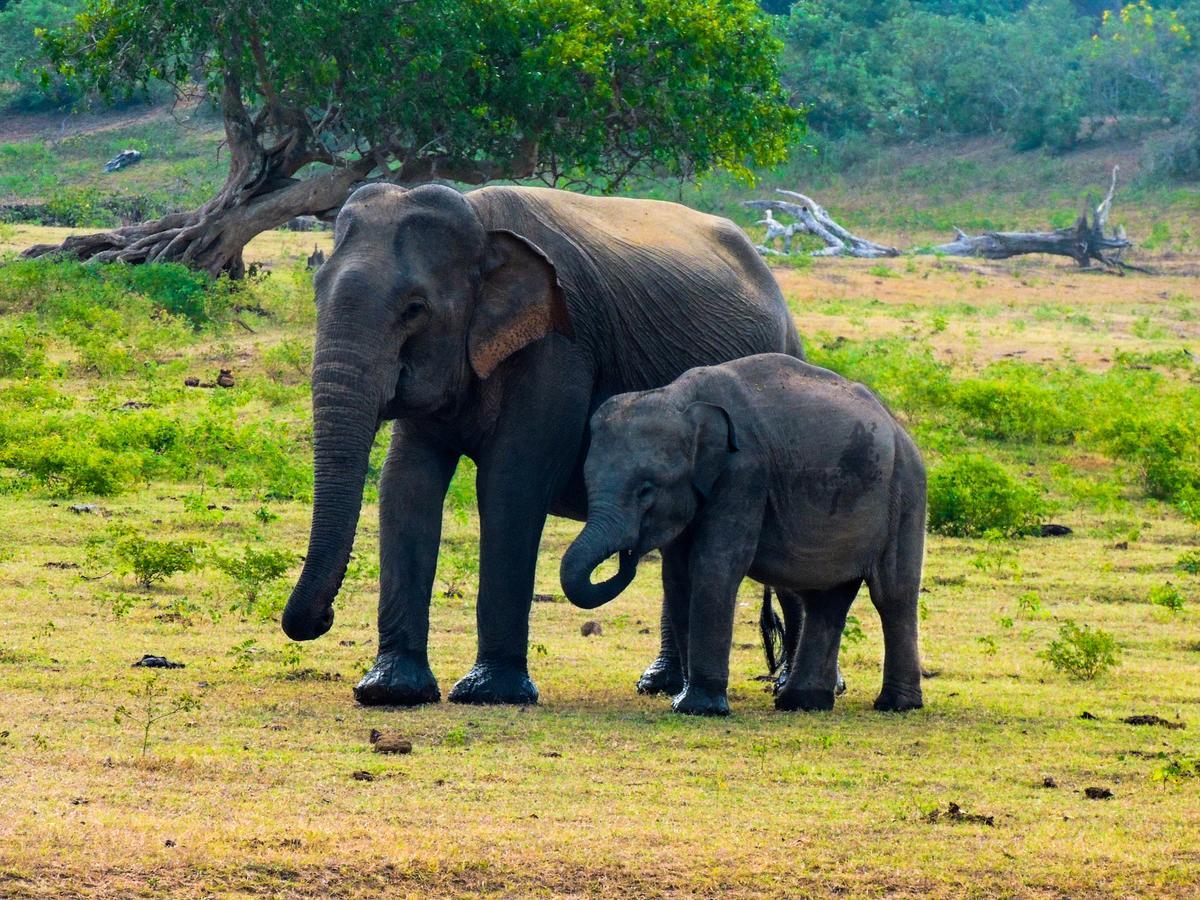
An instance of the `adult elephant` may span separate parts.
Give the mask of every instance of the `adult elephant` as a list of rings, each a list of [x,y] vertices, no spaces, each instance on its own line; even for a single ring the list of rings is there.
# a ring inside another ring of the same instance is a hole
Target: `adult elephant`
[[[355,192],[336,219],[334,252],[316,276],[317,330],[313,370],[315,493],[308,555],[283,615],[283,630],[294,640],[314,639],[328,631],[354,539],[372,440],[382,421],[396,420],[380,488],[381,583],[378,660],[354,690],[362,704],[418,704],[441,699],[427,656],[430,599],[439,547],[444,496],[461,455],[475,460],[481,528],[477,663],[449,694],[452,702],[533,704],[539,695],[527,672],[528,622],[540,536],[548,513],[584,520],[587,502],[582,477],[587,421],[598,405],[613,394],[665,385],[687,369],[768,351],[801,355],[800,343],[773,277],[740,230],[728,221],[665,202],[583,196],[550,189],[492,186],[464,195],[448,187],[369,185]],[[678,691],[682,678],[668,619],[664,617],[662,651],[638,685],[642,691]]]

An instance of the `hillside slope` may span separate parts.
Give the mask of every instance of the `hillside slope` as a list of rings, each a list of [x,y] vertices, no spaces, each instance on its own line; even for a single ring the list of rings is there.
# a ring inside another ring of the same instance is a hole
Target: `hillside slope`
[[[1159,132],[1141,139],[1102,144],[1059,155],[1039,150],[1017,154],[1000,138],[948,138],[884,148],[842,147],[839,155],[855,159],[840,163],[799,148],[791,164],[763,175],[753,188],[720,174],[695,185],[648,181],[631,186],[630,193],[676,200],[750,224],[757,218],[737,202],[784,186],[813,194],[849,227],[901,246],[947,239],[954,226],[970,230],[1056,227],[1070,223],[1086,194],[1103,194],[1113,165],[1122,167],[1113,222],[1125,224],[1143,252],[1187,252],[1200,246],[1194,223],[1200,208],[1200,185],[1142,184],[1141,171],[1147,143],[1162,138]],[[136,107],[90,115],[0,115],[0,204],[49,203],[58,224],[97,226],[113,224],[103,202],[112,197],[141,198],[135,208],[151,214],[197,205],[211,195],[225,174],[220,121],[200,107]],[[102,164],[127,146],[143,152],[142,163],[117,173],[104,173]]]

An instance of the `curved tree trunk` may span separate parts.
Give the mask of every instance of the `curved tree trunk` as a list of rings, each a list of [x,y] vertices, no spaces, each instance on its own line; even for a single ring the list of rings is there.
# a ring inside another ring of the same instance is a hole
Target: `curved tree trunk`
[[[223,188],[212,200],[193,212],[174,213],[153,221],[93,234],[70,236],[60,244],[36,244],[22,252],[28,258],[55,252],[86,260],[130,262],[182,262],[215,275],[224,272],[238,278],[243,272],[242,249],[258,233],[278,227],[298,215],[328,215],[340,207],[355,184],[365,178],[377,163],[370,157],[344,162],[323,148],[307,127],[298,122],[281,142],[268,149],[261,144],[265,112],[253,120],[243,104],[238,80],[228,77],[221,98],[227,144],[230,152],[230,170]],[[331,170],[301,181],[292,176],[314,161],[330,164]]]
[[[239,278],[243,272],[242,249],[257,234],[278,227],[297,216],[325,214],[341,206],[355,183],[365,177],[364,166],[350,165],[306,180],[294,181],[281,187],[254,193],[254,185],[232,174],[219,195],[194,212],[170,214],[157,220],[98,233],[67,237],[61,244],[37,244],[26,249],[22,255],[34,258],[54,251],[85,260],[130,262],[182,262],[215,275],[224,272]]]

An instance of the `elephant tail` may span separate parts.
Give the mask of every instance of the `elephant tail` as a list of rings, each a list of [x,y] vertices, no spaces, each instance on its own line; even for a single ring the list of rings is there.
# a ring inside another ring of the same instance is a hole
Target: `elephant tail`
[[[760,616],[760,631],[762,636],[764,652],[769,671],[772,676],[783,662],[779,655],[784,639],[784,626],[782,620],[776,613],[772,604],[772,592],[770,586],[764,586],[763,600]]]

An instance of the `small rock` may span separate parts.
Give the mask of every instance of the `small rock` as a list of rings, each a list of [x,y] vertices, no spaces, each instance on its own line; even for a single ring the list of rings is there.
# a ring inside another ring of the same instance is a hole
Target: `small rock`
[[[370,772],[363,770],[352,772],[352,779],[359,781],[370,782],[375,780],[375,776]]]
[[[166,839],[164,842],[164,846],[170,848],[176,846],[176,842],[171,839]]]
[[[221,369],[217,378],[216,381],[217,386],[224,388],[230,388],[234,386],[235,382],[230,370],[226,369]]]
[[[1094,721],[1098,721],[1099,717],[1093,714],[1088,711],[1084,711],[1077,717],[1082,720]]]
[[[601,624],[597,621],[593,620],[589,620],[582,625],[580,631],[581,635],[585,637],[599,636],[603,633]]]
[[[1118,550],[1127,550],[1129,546],[1128,541],[1121,541],[1113,544],[1113,549]]]
[[[1047,776],[1043,778],[1042,785],[1043,788],[1054,789],[1058,787],[1057,781],[1051,776]]]
[[[185,667],[185,664],[172,661],[163,656],[159,656],[147,654],[131,666],[133,667],[158,668],[169,669],[180,669]]]
[[[200,379],[194,376],[190,376],[184,379],[184,385],[188,387],[200,387]]]
[[[1111,799],[1114,795],[1111,789],[1105,787],[1091,786],[1084,789],[1085,796],[1089,799],[1096,800]]]
[[[382,732],[373,728],[370,737],[374,752],[392,754],[410,754],[413,748],[412,742],[393,732]]]
[[[102,513],[101,507],[95,504],[85,503],[83,504],[74,504],[68,507],[70,511],[76,514],[89,514]]]
[[[562,756],[561,752],[553,750],[541,753],[541,756],[549,758],[561,758]]]
[[[70,801],[72,806],[76,806],[85,805],[89,803],[89,799],[82,797],[75,797]]]
[[[557,598],[554,594],[542,593],[535,593],[533,596],[533,602],[550,603],[557,602]]]
[[[640,629],[639,630],[639,634],[652,634],[651,628],[645,627]]]

